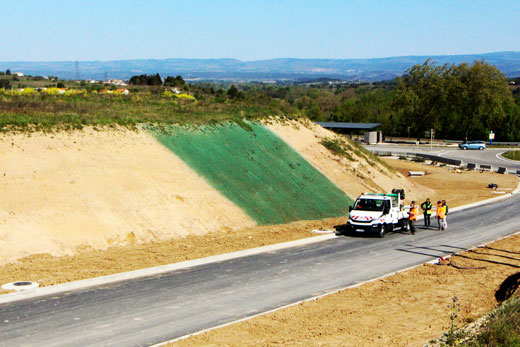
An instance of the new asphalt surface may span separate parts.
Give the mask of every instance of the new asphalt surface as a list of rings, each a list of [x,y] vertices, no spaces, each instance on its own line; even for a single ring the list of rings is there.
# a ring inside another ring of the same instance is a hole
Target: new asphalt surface
[[[430,229],[419,229],[415,236],[398,232],[392,233],[381,239],[362,234],[342,236],[318,243],[208,264],[162,274],[24,300],[0,304],[0,346],[143,346],[155,344],[256,314],[342,288],[429,261],[445,255],[479,245],[516,232],[520,229],[519,194],[510,198],[487,205],[450,213],[448,218],[449,228],[446,232]]]
[[[499,155],[509,150],[502,148],[495,148],[489,147],[484,150],[462,150],[456,147],[436,147],[405,145],[381,144],[365,146],[368,150],[374,151],[385,151],[397,153],[407,153],[405,152],[430,154],[452,159],[462,160],[464,164],[471,163],[488,165],[492,165],[495,172],[498,167],[506,167],[511,172],[515,172],[520,169],[520,161],[514,161],[503,158]]]

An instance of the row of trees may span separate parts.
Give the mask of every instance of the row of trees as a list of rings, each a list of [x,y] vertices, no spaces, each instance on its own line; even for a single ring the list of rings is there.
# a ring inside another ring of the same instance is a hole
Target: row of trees
[[[427,129],[436,129],[441,137],[464,138],[484,138],[492,130],[500,129],[499,134],[504,140],[513,137],[515,121],[518,122],[518,112],[506,78],[497,68],[482,61],[476,61],[472,64],[449,65],[437,66],[428,59],[424,64],[414,66],[398,79],[392,105],[395,111],[399,113],[401,127],[408,127],[410,132],[420,137]]]
[[[165,86],[176,87],[180,87],[185,85],[184,79],[179,75],[175,77],[169,76],[163,82],[158,72],[157,74],[146,75],[148,74],[138,75],[132,76],[129,81],[129,85],[138,85],[159,86],[163,85]]]
[[[336,84],[325,84],[309,87],[291,86],[265,87],[263,94],[277,100],[286,102],[291,108],[313,120],[325,121],[330,119],[341,122],[377,122],[382,124],[381,128],[387,136],[408,136],[420,138],[425,137],[425,132],[431,129],[435,130],[436,138],[456,139],[460,140],[487,139],[491,129],[495,132],[497,141],[520,141],[520,88],[513,84],[508,87],[508,80],[497,68],[483,61],[476,61],[471,64],[449,65],[438,66],[430,59],[423,64],[417,65],[406,71],[404,75],[388,83],[358,85]],[[247,99],[255,93],[247,93]]]

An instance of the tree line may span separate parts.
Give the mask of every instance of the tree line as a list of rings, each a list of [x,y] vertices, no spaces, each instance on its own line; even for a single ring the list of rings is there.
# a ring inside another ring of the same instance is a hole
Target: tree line
[[[136,85],[159,86],[163,86],[161,85],[172,87],[180,87],[186,84],[185,83],[184,79],[179,75],[175,77],[171,76],[167,76],[163,81],[159,73],[148,75],[147,74],[139,75],[132,76],[129,81],[129,85]]]
[[[420,137],[426,130],[435,129],[441,137],[465,139],[486,139],[490,131],[495,130],[502,140],[511,140],[518,138],[519,122],[518,106],[516,105],[505,77],[497,68],[482,61],[476,61],[472,64],[448,65],[437,66],[429,59],[423,64],[414,66],[398,79],[392,105],[399,115],[400,127],[409,127],[411,133]]]

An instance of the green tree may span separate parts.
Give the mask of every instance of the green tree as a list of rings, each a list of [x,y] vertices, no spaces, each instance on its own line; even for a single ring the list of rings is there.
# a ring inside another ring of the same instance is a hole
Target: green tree
[[[162,81],[160,76],[158,72],[154,75],[146,75],[148,74],[140,75],[136,75],[131,77],[129,81],[129,84],[134,85],[147,85],[151,86],[158,85],[162,85]]]
[[[234,85],[231,85],[227,92],[227,95],[232,99],[234,99],[238,97],[240,92],[239,92],[238,88]]]
[[[179,75],[175,77],[169,76],[167,76],[164,82],[164,86],[179,87],[185,85],[185,82],[181,75]]]
[[[7,79],[0,79],[0,88],[9,89],[11,89],[11,85],[9,80]]]
[[[511,92],[508,88],[508,83],[502,72],[497,68],[483,61],[476,61],[470,65],[464,63],[457,66],[453,65],[450,70],[448,88],[450,112],[460,115],[457,124],[465,139],[472,137],[476,137],[481,138],[487,134],[489,130],[496,129],[502,125],[507,118],[508,112],[511,113],[514,101]]]
[[[447,65],[437,66],[429,59],[423,64],[414,66],[410,69],[402,76],[397,79],[397,87],[393,102],[393,107],[400,111],[401,115],[400,120],[407,133],[416,135],[420,138],[426,129],[439,128],[440,122],[440,118],[446,106],[446,74],[449,69]]]

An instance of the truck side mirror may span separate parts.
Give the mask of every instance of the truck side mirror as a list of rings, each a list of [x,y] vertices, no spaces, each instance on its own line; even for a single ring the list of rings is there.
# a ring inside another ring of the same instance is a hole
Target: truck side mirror
[[[349,206],[349,211],[350,213],[353,209],[353,206]]]
[[[383,211],[383,215],[384,213],[385,215],[389,213],[390,212],[390,208],[387,206],[386,205]]]

